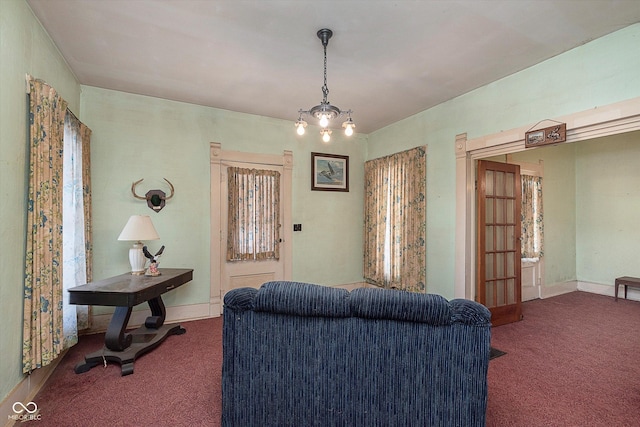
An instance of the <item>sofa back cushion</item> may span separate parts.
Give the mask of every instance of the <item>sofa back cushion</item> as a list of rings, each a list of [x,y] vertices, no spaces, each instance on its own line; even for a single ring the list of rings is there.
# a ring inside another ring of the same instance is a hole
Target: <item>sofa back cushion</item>
[[[353,316],[362,318],[395,320],[425,323],[438,326],[451,324],[452,319],[452,312],[446,299],[440,295],[432,294],[419,294],[402,291],[371,288],[358,288],[350,293],[350,303]]]
[[[323,317],[351,317],[351,310],[349,304],[349,294],[348,290],[297,282],[274,282],[264,283],[256,294],[253,309],[257,312],[267,312],[300,316]]]
[[[350,317],[406,321],[424,323],[437,326],[442,326],[457,323],[472,325],[486,325],[490,323],[490,314],[487,308],[472,301],[461,299],[447,301],[444,297],[434,294],[420,294],[401,291],[372,288],[358,288],[349,293],[348,290],[297,282],[274,281],[263,284],[259,290],[248,288],[237,289],[225,295],[225,306],[235,310],[243,311],[248,310],[302,316],[339,318]]]

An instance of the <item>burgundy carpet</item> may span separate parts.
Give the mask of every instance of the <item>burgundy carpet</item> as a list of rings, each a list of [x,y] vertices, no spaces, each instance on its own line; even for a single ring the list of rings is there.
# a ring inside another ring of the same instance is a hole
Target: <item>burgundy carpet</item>
[[[580,292],[523,303],[524,321],[493,328],[491,345],[507,353],[490,361],[487,427],[541,427],[640,426],[640,303]],[[34,399],[40,409],[41,420],[31,423],[38,426],[105,426],[220,426],[221,408],[222,318],[181,323],[187,331],[185,335],[171,336],[157,348],[136,360],[134,375],[121,377],[119,365],[98,366],[83,374],[75,374],[72,369],[86,354],[102,347],[104,334],[81,337],[80,343],[69,351],[43,389]]]
[[[103,347],[104,333],[80,337],[80,342],[67,353],[46,384],[34,400],[40,410],[41,420],[32,422],[36,427],[111,426],[220,426],[221,411],[222,317],[181,323],[187,332],[182,335],[169,336],[159,347],[141,356],[135,362],[133,375],[121,376],[120,365],[111,363],[105,368],[101,365],[81,374],[75,374],[72,368],[88,354]]]
[[[624,300],[615,301],[610,297],[581,292],[575,292],[551,298],[523,303],[524,321],[497,327],[492,329],[492,345],[506,352],[504,356],[491,360],[489,367],[489,394],[487,426],[514,427],[560,426],[564,427],[613,426],[640,426],[640,302]]]

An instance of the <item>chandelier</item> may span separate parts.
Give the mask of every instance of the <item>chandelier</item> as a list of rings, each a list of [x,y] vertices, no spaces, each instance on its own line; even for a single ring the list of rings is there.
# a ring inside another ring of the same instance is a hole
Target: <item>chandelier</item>
[[[304,135],[307,122],[303,119],[303,115],[315,117],[319,122],[321,129],[320,133],[324,142],[329,142],[332,131],[328,128],[330,121],[340,117],[347,116],[347,120],[343,122],[342,126],[345,130],[346,136],[350,136],[354,133],[355,124],[351,117],[352,110],[343,111],[331,104],[327,99],[329,92],[327,85],[327,47],[329,40],[333,34],[330,29],[322,29],[317,32],[318,39],[320,39],[324,49],[324,85],[322,86],[323,98],[320,104],[315,106],[308,110],[299,109],[299,117],[295,124],[298,135]]]

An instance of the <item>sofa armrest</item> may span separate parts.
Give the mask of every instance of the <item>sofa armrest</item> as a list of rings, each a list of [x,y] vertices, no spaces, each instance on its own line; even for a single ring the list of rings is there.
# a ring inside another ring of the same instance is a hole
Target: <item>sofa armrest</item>
[[[224,297],[224,306],[237,311],[243,311],[252,310],[254,306],[254,300],[258,290],[253,288],[247,288],[240,288],[234,289],[226,293]]]
[[[465,299],[455,299],[450,301],[450,305],[453,313],[453,321],[459,323],[471,325],[485,326],[491,324],[491,314],[488,308],[477,302]]]

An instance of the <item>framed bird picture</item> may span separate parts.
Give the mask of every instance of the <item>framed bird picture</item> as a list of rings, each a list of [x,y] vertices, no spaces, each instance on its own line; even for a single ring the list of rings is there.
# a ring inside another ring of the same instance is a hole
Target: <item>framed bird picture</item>
[[[311,189],[319,191],[336,191],[349,192],[349,157],[345,156],[311,152]]]

